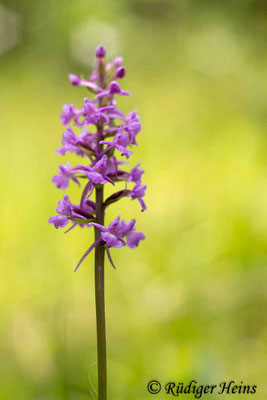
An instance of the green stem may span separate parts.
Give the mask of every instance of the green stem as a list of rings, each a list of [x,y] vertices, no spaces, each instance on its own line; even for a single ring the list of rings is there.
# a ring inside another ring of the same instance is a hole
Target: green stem
[[[105,247],[97,245],[95,249],[95,292],[96,314],[97,336],[97,348],[98,382],[98,400],[107,400],[107,372],[106,349],[106,338],[105,315],[105,293],[104,278],[105,278],[104,269]],[[104,196],[104,186],[96,188],[96,222],[104,226],[104,204],[103,200]],[[103,138],[102,134],[103,130],[103,122],[99,121],[97,125],[97,151],[99,155],[103,151],[103,145],[99,143]],[[105,88],[105,61],[101,60],[99,67],[100,83],[101,87]],[[100,230],[95,227],[95,240],[99,239],[101,234]],[[102,107],[102,99],[99,99],[99,107]]]
[[[95,249],[95,293],[96,313],[97,335],[97,347],[98,369],[98,400],[107,400],[107,376],[106,353],[106,339],[105,316],[105,298],[104,275],[104,265],[105,247],[98,245]],[[104,221],[103,192],[103,188],[96,189],[96,216],[97,222],[103,225]],[[100,235],[100,231],[96,227],[95,232],[95,240],[99,239]]]

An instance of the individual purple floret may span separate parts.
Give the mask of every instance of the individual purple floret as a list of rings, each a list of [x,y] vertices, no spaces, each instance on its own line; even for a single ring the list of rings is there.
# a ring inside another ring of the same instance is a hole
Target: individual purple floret
[[[76,221],[75,226],[79,223],[81,225],[88,224],[94,220],[93,214],[95,211],[95,203],[87,200],[82,206],[73,205],[70,201],[69,197],[64,193],[64,200],[59,200],[58,205],[56,210],[58,214],[49,218],[49,223],[55,225],[56,229],[60,228],[64,228],[70,221]]]
[[[75,116],[75,110],[73,104],[67,105],[67,104],[63,106],[63,113],[62,113],[60,118],[61,118],[63,125],[67,125]]]
[[[62,145],[64,145],[55,152],[58,154],[64,155],[68,152],[75,153],[82,156],[84,155],[84,152],[78,147],[76,141],[78,140],[77,139],[73,131],[69,126],[66,131],[63,134],[62,141]]]
[[[61,190],[65,190],[69,185],[69,180],[71,179],[79,185],[79,181],[76,176],[75,178],[76,169],[71,167],[70,163],[68,161],[65,166],[61,165],[59,165],[59,175],[55,175],[52,180],[52,182],[56,184],[57,187],[63,189]]]
[[[133,152],[129,150],[126,150],[130,143],[130,138],[128,133],[124,133],[124,126],[121,126],[115,136],[113,140],[114,141],[101,141],[100,144],[106,144],[108,148],[104,151],[107,152],[112,149],[117,149],[120,153],[121,151],[121,155],[126,157],[127,159]]]
[[[111,100],[112,101],[115,94],[122,95],[131,96],[131,93],[126,91],[122,90],[117,82],[114,79],[109,85],[109,89],[100,93],[96,95],[96,98],[102,98],[109,97]]]
[[[69,222],[69,217],[71,216],[72,210],[72,205],[70,201],[68,196],[65,193],[64,197],[64,200],[59,200],[58,205],[56,210],[58,214],[57,216],[51,216],[49,219],[49,223],[55,225],[56,229],[65,227]]]
[[[83,116],[84,110],[82,109],[75,109],[73,105],[74,104],[67,104],[63,106],[63,111],[60,117],[62,121],[62,124],[66,126],[73,120],[74,120],[75,124],[79,126],[81,126],[79,123],[79,118],[82,114]]]
[[[128,181],[132,181],[136,183],[140,183],[141,181],[142,173],[143,175],[144,171],[145,170],[139,169],[140,163],[134,167],[131,171],[128,177]]]
[[[109,123],[109,118],[105,111],[113,110],[114,106],[110,106],[100,107],[101,108],[96,107],[95,102],[92,101],[87,98],[85,98],[84,100],[85,102],[83,109],[84,107],[84,112],[86,116],[82,123],[84,125],[91,125],[89,124],[97,125],[98,121],[100,121],[107,124]]]
[[[134,199],[138,199],[138,200],[141,205],[142,209],[141,211],[145,211],[147,209],[143,199],[144,195],[145,195],[146,185],[142,185],[139,183],[137,183],[134,187],[132,191],[130,192],[128,196],[132,198],[134,201]]]
[[[68,75],[72,86],[82,86],[93,93],[93,98],[84,97],[84,103],[77,107],[73,104],[65,104],[60,118],[66,128],[62,138],[62,145],[55,153],[65,156],[68,152],[82,157],[86,161],[73,167],[68,162],[64,165],[59,164],[59,173],[53,177],[52,181],[59,188],[63,190],[68,189],[70,179],[82,187],[79,205],[73,205],[65,193],[64,200],[60,200],[57,207],[57,215],[50,217],[49,222],[57,228],[64,228],[71,221],[71,229],[78,226],[94,227],[96,238],[79,263],[80,264],[93,248],[104,248],[110,261],[114,267],[109,249],[113,247],[122,247],[127,244],[130,248],[135,248],[144,237],[143,233],[135,231],[135,219],[127,223],[118,217],[113,220],[106,228],[103,223],[106,209],[115,202],[128,197],[139,200],[143,211],[147,209],[143,199],[147,187],[141,183],[144,170],[140,168],[140,162],[128,172],[124,168],[127,162],[122,160],[121,155],[128,159],[134,152],[129,148],[136,144],[136,136],[141,130],[140,118],[135,110],[125,114],[117,106],[117,102],[113,100],[115,95],[130,96],[129,92],[121,89],[117,81],[125,77],[126,70],[122,63],[122,58],[118,57],[106,64],[106,51],[103,46],[99,46],[96,51],[95,64],[89,79],[79,77],[73,74]],[[117,181],[124,181],[127,188],[118,190],[105,199],[104,194],[104,186],[110,183],[114,186]],[[94,190],[96,194],[96,203],[90,199]]]
[[[101,92],[101,88],[98,86],[93,82],[92,81],[81,78],[80,79],[77,75],[71,74],[69,75],[69,79],[72,85],[75,86],[84,86],[91,90],[92,92],[97,93]]]
[[[124,238],[126,238],[128,247],[134,248],[138,246],[140,240],[144,240],[145,236],[140,232],[135,232],[135,219],[127,223],[123,220],[120,221],[120,216],[118,216],[106,227],[99,224],[92,222],[90,225],[97,227],[101,231],[101,235],[102,239],[106,244],[108,248],[113,247],[121,247],[126,245]]]
[[[120,221],[120,216],[118,216],[106,227],[100,224],[92,222],[88,226],[93,226],[100,230],[101,234],[101,238],[94,242],[87,251],[78,264],[75,270],[77,270],[84,259],[92,250],[97,244],[97,243],[101,243],[101,239],[104,244],[106,244],[107,249],[108,257],[112,265],[114,266],[109,250],[109,248],[114,247],[119,248],[127,245],[133,249],[137,247],[140,241],[145,239],[144,233],[139,232],[135,232],[135,221],[134,219],[128,223],[123,220]]]
[[[126,118],[126,123],[124,129],[129,133],[130,139],[130,143],[133,145],[137,145],[136,140],[136,136],[139,132],[141,129],[141,125],[140,120],[138,114],[134,111],[133,110]]]
[[[90,167],[89,167],[82,165],[78,165],[77,167],[80,172],[85,174],[94,185],[99,184],[105,185],[108,181],[114,185],[113,181],[107,176],[107,164],[108,158],[105,154],[94,166]]]
[[[84,131],[77,137],[75,135],[72,129],[69,126],[63,134],[62,141],[63,146],[56,151],[57,154],[64,155],[68,152],[72,153],[76,153],[77,155],[84,156],[87,154],[94,154],[95,148],[96,138],[94,134]]]

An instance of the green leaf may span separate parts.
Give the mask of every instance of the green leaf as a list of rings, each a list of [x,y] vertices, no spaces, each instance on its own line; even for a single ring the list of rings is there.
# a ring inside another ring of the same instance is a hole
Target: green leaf
[[[130,190],[125,189],[120,191],[119,191],[115,193],[109,197],[105,200],[104,205],[105,208],[111,204],[116,202],[120,200],[122,198],[127,196],[130,192]]]
[[[80,224],[87,224],[91,222],[95,222],[96,221],[95,218],[85,219],[73,218],[69,217],[70,220],[76,222]]]

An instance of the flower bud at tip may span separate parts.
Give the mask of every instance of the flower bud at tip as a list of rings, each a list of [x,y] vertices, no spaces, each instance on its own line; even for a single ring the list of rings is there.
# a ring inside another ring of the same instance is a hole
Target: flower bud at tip
[[[97,48],[96,53],[96,57],[99,58],[104,58],[106,54],[106,52],[105,48],[101,45]]]
[[[126,71],[125,67],[120,67],[116,70],[115,77],[117,79],[121,79],[125,76],[126,72]]]
[[[72,85],[74,86],[78,86],[80,83],[80,79],[77,75],[71,74],[69,75],[69,79]]]
[[[122,57],[117,57],[115,58],[113,64],[114,62],[115,67],[120,67],[122,65],[123,59]]]

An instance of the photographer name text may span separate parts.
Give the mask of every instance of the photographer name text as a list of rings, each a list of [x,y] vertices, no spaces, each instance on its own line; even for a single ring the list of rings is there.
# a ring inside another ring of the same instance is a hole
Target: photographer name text
[[[256,394],[257,389],[257,385],[252,385],[244,384],[242,380],[238,383],[234,381],[230,381],[228,382],[224,381],[218,384],[206,385],[200,384],[195,380],[190,381],[188,384],[171,382],[166,383],[162,386],[158,380],[151,380],[147,385],[147,389],[149,393],[154,394],[163,393],[177,397],[180,395],[193,394],[196,399],[200,399],[203,395],[208,394],[219,394],[217,395],[226,394],[232,395],[239,394]]]

